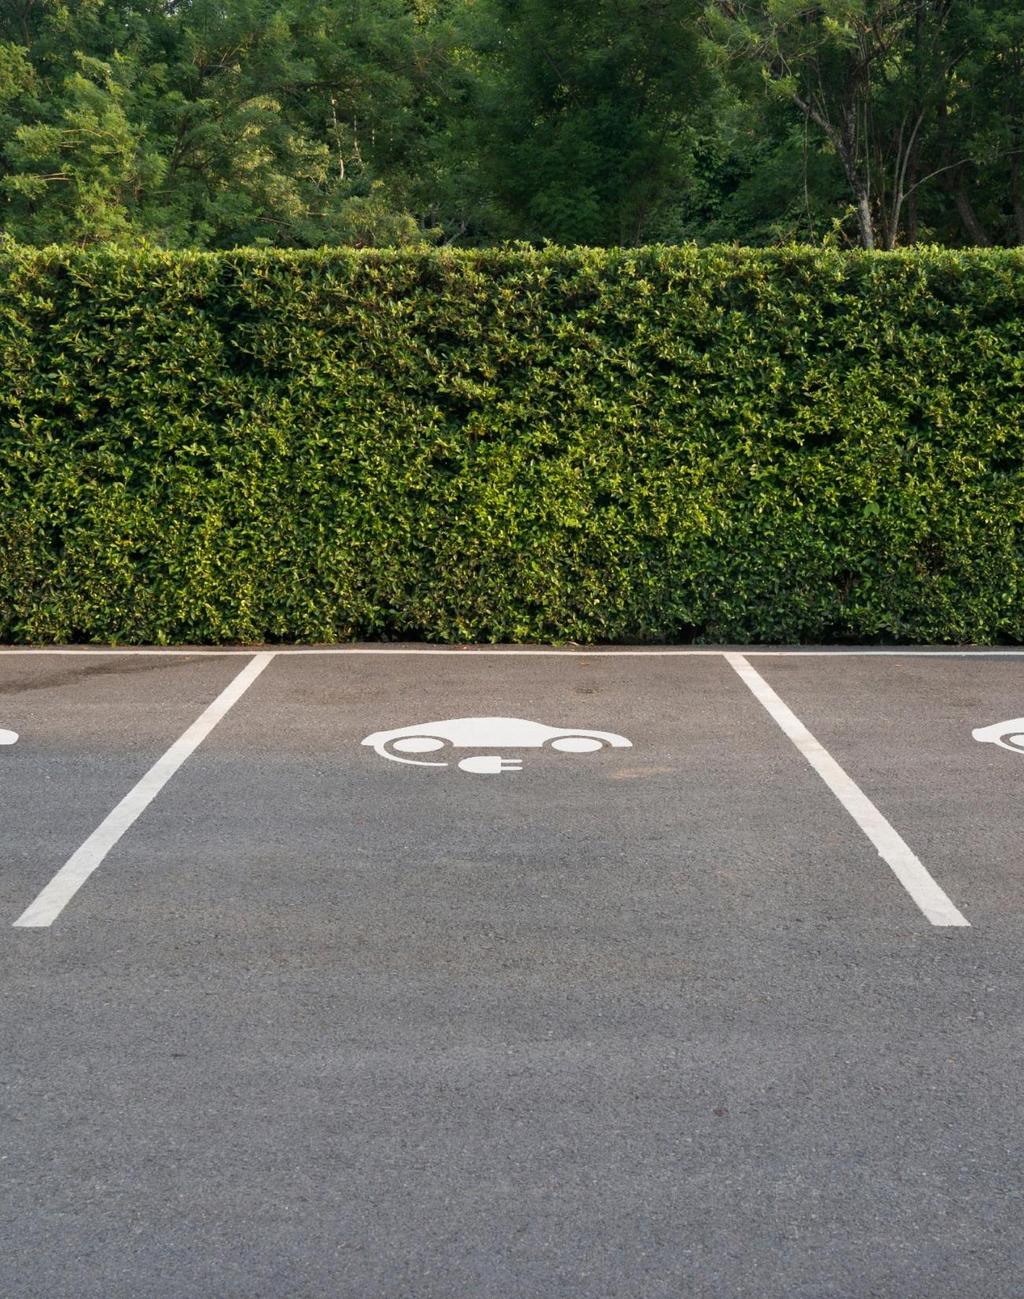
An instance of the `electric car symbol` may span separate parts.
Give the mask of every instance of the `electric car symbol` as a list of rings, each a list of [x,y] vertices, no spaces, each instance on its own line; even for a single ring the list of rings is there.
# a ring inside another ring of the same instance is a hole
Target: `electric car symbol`
[[[448,761],[404,756],[410,754],[438,753],[444,749],[545,748],[574,753],[592,752],[606,747],[631,748],[631,741],[618,734],[574,728],[557,728],[524,719],[505,717],[467,717],[419,724],[371,734],[361,742],[373,748],[377,754],[390,760],[411,765],[448,766]],[[464,770],[481,774],[521,769],[522,759],[506,759],[489,754],[485,756],[464,758],[458,765]]]
[[[1024,754],[1024,718],[1016,718],[1006,721],[997,723],[984,727],[975,728],[972,732],[973,738],[978,741],[992,743],[1009,750]]]

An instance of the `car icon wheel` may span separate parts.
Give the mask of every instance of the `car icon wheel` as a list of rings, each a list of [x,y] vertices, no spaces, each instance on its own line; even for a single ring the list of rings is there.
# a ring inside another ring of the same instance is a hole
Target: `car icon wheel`
[[[557,737],[549,741],[547,747],[562,752],[580,753],[593,752],[608,747],[605,741],[592,736],[578,736],[569,735]]]
[[[428,752],[435,751],[444,747],[445,741],[437,737],[429,736],[410,736],[393,741],[392,746],[396,751],[414,753]]]
[[[402,754],[419,754],[434,753],[451,745],[449,741],[437,736],[433,736],[425,734],[399,737],[388,742],[384,747]]]

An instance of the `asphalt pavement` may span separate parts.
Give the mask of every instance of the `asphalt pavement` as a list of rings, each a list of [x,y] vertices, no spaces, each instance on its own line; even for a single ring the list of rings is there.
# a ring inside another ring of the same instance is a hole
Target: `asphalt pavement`
[[[1024,1180],[1021,1173],[1024,890],[1023,805],[1024,653],[561,651],[366,648],[334,651],[0,652],[0,1036],[0,1296],[236,1299],[608,1299],[1018,1299],[1024,1292]],[[1005,721],[1001,745],[971,734]]]

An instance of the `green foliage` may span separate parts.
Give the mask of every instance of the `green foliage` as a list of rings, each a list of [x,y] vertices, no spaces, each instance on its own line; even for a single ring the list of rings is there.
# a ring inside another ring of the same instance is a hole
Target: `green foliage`
[[[1024,253],[927,250],[894,254],[682,248],[621,251],[190,253],[22,248],[0,245],[0,641],[200,642],[419,636],[432,640],[829,640],[848,638],[989,642],[1024,637]]]
[[[760,120],[774,136],[765,100],[786,108],[814,148],[845,177],[846,197],[837,199],[834,183],[822,168],[803,167],[809,232],[816,234],[812,198],[831,204],[833,217],[865,246],[890,248],[914,243],[1024,244],[1024,21],[1017,0],[830,0],[810,7],[801,0],[707,0],[705,14],[706,54],[732,92],[748,131]],[[796,153],[793,143],[779,155],[769,150],[755,170],[754,197],[763,201]],[[786,188],[774,200],[786,228]],[[702,144],[716,133],[704,127]],[[757,238],[757,225],[744,226]]]
[[[599,246],[737,241],[748,244],[841,243],[890,248],[917,244],[1024,245],[1024,17],[1019,0],[598,0],[8,0],[0,4],[0,230],[29,245],[148,242],[164,248],[492,245],[509,239]]]
[[[396,245],[425,242],[435,233],[415,212],[426,205],[422,180],[443,94],[434,88],[448,56],[446,42],[402,0],[375,0],[362,6],[349,0],[191,0],[179,4],[93,0],[71,7],[54,0],[20,2],[0,9],[0,212],[6,231],[21,242],[131,242],[141,235],[163,246],[224,247],[246,244],[298,247],[340,242]]]
[[[696,0],[509,0],[494,0],[494,29],[486,55],[492,79],[479,105],[484,123],[478,141],[486,174],[512,231],[530,238],[596,245],[631,245],[643,242],[644,232],[679,188],[686,172],[684,121],[707,87],[696,42]]]

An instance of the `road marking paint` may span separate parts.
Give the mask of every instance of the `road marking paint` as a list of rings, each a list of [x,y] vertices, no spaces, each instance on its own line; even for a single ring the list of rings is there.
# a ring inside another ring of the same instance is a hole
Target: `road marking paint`
[[[510,656],[621,657],[658,658],[665,657],[723,656],[731,652],[722,648],[626,649],[611,648],[585,649],[527,648],[496,648],[473,646],[453,646],[445,648],[402,648],[353,646],[352,647],[296,648],[279,650],[283,655],[298,656],[345,654],[356,655],[462,655]],[[1024,656],[1024,649],[933,650],[927,649],[883,649],[845,650],[788,648],[743,650],[748,657],[872,657],[967,658],[1015,658]]]
[[[729,652],[723,655],[752,693],[834,794],[874,846],[928,920],[935,926],[969,926],[968,922],[937,883],[891,824],[809,731],[800,720],[742,654]]]
[[[212,649],[166,648],[156,649],[140,647],[103,648],[97,649],[89,648],[41,647],[27,648],[3,645],[0,649],[0,658],[19,655],[62,656],[78,657],[101,656],[164,656],[184,658],[215,656],[222,657],[251,657],[256,649],[228,649],[222,650]]]
[[[1024,752],[1024,718],[1016,718],[990,725],[974,728],[971,735],[976,741],[992,743],[1014,752]]]
[[[267,666],[275,656],[273,651],[257,653],[170,748],[161,756],[55,875],[14,923],[16,927],[49,927],[106,856],[176,772]]]
[[[498,648],[458,645],[447,647],[414,648],[382,646],[282,647],[269,651],[279,656],[358,655],[401,656],[510,656],[515,657],[554,656],[579,658],[632,657],[644,658],[725,656],[733,652],[721,648],[621,649]],[[906,658],[1012,659],[1024,656],[1024,649],[1011,648],[954,650],[932,649],[808,649],[794,648],[764,649],[742,650],[745,657]],[[249,657],[260,651],[254,648],[229,649],[183,648],[107,648],[101,649],[0,647],[0,661],[7,656],[58,656],[77,657],[100,656],[163,656],[179,658],[220,657]]]
[[[362,741],[383,758],[407,765],[449,766],[446,758],[441,760],[404,757],[406,753],[436,752],[446,745],[456,748],[542,748],[547,745],[556,750],[575,753],[593,752],[604,747],[632,748],[631,741],[615,733],[577,728],[560,728],[521,718],[487,716],[483,717],[465,717],[405,726],[397,729],[373,732]],[[491,755],[486,757],[464,759],[457,764],[460,770],[482,774],[493,774],[522,767],[521,759],[507,760]]]

